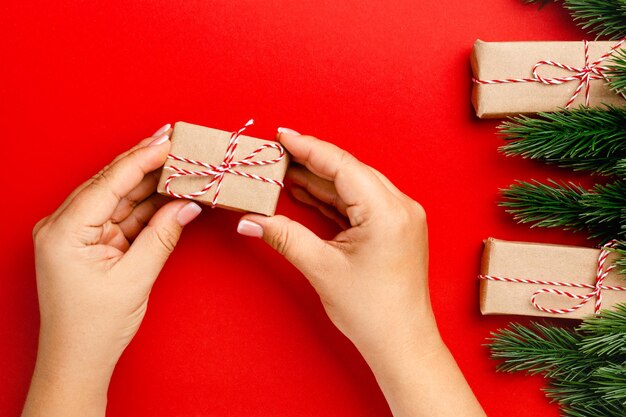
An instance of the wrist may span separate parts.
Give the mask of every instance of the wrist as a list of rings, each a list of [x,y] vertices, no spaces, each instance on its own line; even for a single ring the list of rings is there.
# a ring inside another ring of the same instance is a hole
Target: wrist
[[[430,312],[418,320],[391,327],[393,328],[385,333],[385,338],[375,343],[358,343],[356,346],[373,371],[382,370],[393,367],[398,363],[400,367],[407,363],[419,361],[447,348],[440,335],[433,314]]]
[[[94,367],[87,363],[83,363],[79,360],[60,360],[39,350],[38,356],[23,414],[23,417],[37,416],[41,415],[52,416],[80,415],[85,416],[104,416],[106,408],[108,387],[112,373],[112,369]]]

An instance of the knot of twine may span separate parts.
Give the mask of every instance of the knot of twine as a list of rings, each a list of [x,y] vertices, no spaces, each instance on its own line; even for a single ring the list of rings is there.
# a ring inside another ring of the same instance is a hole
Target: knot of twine
[[[247,156],[239,160],[234,160],[234,155],[238,145],[239,137],[243,131],[254,123],[252,118],[240,129],[232,133],[222,162],[218,165],[209,164],[204,162],[169,154],[167,159],[184,162],[205,168],[204,170],[188,170],[172,165],[164,168],[175,172],[165,180],[165,189],[168,194],[177,198],[191,199],[202,195],[208,192],[211,188],[215,186],[215,192],[211,204],[213,207],[217,204],[222,182],[225,175],[230,174],[276,185],[280,187],[284,186],[283,182],[273,179],[241,171],[237,167],[270,165],[277,163],[283,159],[285,155],[284,147],[277,143],[270,143],[264,144],[253,151]],[[171,186],[172,181],[179,177],[192,176],[206,177],[210,178],[209,182],[199,191],[186,194],[180,194],[172,191]],[[257,155],[265,149],[275,149],[280,153],[276,158],[261,160],[253,160]]]
[[[620,40],[596,61],[589,63],[589,47],[587,39],[583,41],[585,63],[583,67],[579,68],[550,60],[543,60],[538,62],[533,66],[532,73],[532,78],[520,78],[481,80],[474,78],[471,80],[477,84],[497,84],[538,82],[547,85],[558,85],[573,81],[579,81],[578,85],[564,108],[569,108],[584,88],[585,90],[585,106],[589,106],[590,94],[590,83],[592,80],[603,79],[610,81],[605,73],[609,68],[601,65],[605,60],[613,55],[622,45],[626,41],[626,37]],[[561,77],[543,77],[538,73],[538,69],[544,65],[556,67],[575,73],[573,75]],[[626,98],[624,94],[620,92],[619,94]]]
[[[602,248],[598,260],[595,284],[587,284],[564,282],[559,282],[539,280],[516,278],[501,277],[488,275],[479,275],[479,279],[485,280],[516,283],[535,284],[561,287],[582,288],[593,290],[586,294],[575,294],[565,291],[552,288],[543,288],[534,292],[530,300],[533,306],[537,309],[543,312],[555,314],[564,314],[573,312],[577,310],[594,298],[595,298],[594,314],[599,314],[602,304],[602,291],[606,290],[617,291],[626,291],[626,287],[604,285],[604,282],[610,271],[614,269],[615,265],[606,266],[606,262],[611,248],[615,246],[616,242],[612,241]],[[545,307],[539,304],[536,299],[539,295],[545,293],[549,293],[570,298],[576,300],[580,300],[579,304],[569,308],[561,309],[556,309]]]

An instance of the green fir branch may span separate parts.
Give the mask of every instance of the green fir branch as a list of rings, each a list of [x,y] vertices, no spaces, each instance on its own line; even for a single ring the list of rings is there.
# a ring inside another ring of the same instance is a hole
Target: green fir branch
[[[564,7],[569,10],[574,21],[580,26],[591,33],[595,33],[599,37],[607,37],[613,39],[617,39],[626,35],[626,5],[624,0],[564,0]]]
[[[520,181],[503,191],[504,200],[499,204],[507,208],[507,212],[511,213],[519,223],[530,223],[532,227],[544,227],[548,228],[559,227],[568,230],[579,231],[586,230],[590,232],[590,237],[599,238],[605,241],[620,237],[626,229],[624,211],[626,204],[626,182],[621,180],[605,185],[598,184],[590,190],[586,190],[580,186],[571,183],[565,184],[550,180],[548,185],[536,181],[530,182]]]
[[[592,317],[583,322],[579,327],[579,331],[584,335],[584,339],[579,343],[580,351],[586,355],[603,356],[622,356],[626,361],[626,304],[617,306],[614,310],[604,310],[601,316]]]
[[[616,93],[621,94],[626,94],[626,50],[620,48],[611,59],[609,69],[606,73],[607,78],[609,79],[609,83],[611,87]],[[626,1],[625,6],[626,8]]]
[[[553,398],[559,402],[563,416],[568,417],[624,417],[626,412],[626,407],[618,401],[608,401],[603,398],[596,395],[592,397],[579,396],[583,401],[575,401],[571,404],[566,400],[570,395],[570,391],[593,392],[586,383],[578,384],[571,382],[564,382],[553,388],[544,390],[549,398]],[[583,402],[587,397],[588,402]],[[573,394],[571,398],[575,398]],[[558,401],[561,399],[565,401]]]
[[[618,401],[624,404],[626,403],[626,364],[611,364],[611,365],[599,368],[595,371],[596,381],[596,391],[601,394],[604,399],[611,401]]]
[[[626,207],[626,181],[619,180],[605,185],[597,184],[589,191],[584,194],[582,198],[582,204],[585,208],[585,212],[581,215],[585,222],[587,227],[592,233],[592,237],[601,237],[607,240],[623,237],[623,232],[626,231],[626,217],[624,216]]]
[[[549,228],[560,227],[577,231],[584,229],[584,224],[579,216],[585,211],[581,203],[582,196],[587,190],[575,184],[560,184],[550,179],[548,185],[536,181],[530,182],[520,181],[501,192],[505,200],[499,204],[507,208],[507,212],[513,214],[516,221],[520,223],[531,223],[533,227],[544,227]]]
[[[518,324],[512,323],[509,329],[500,329],[497,333],[493,333],[488,345],[491,350],[491,358],[504,360],[498,364],[497,369],[504,372],[513,372],[524,371],[529,374],[542,374],[548,377],[565,376],[572,378],[581,377],[599,365],[597,359],[585,357],[578,349],[578,344],[581,340],[581,336],[577,333],[570,330],[556,327],[548,327],[538,323],[533,323],[528,327]]]
[[[559,403],[565,415],[583,415],[589,417],[593,415],[598,416],[620,416],[621,414],[588,414],[593,410],[602,410],[604,413],[607,408],[611,409],[614,404],[601,398],[595,390],[593,378],[593,374],[591,373],[577,380],[552,380],[549,386],[544,389],[547,397]],[[623,413],[624,408],[621,408],[621,413]]]
[[[492,334],[489,345],[492,357],[501,361],[498,366],[499,370],[509,372],[523,371],[534,374],[541,373],[549,379],[549,386],[544,389],[547,396],[559,403],[563,416],[580,417],[622,417],[626,415],[626,349],[624,341],[618,340],[626,335],[626,304],[618,304],[611,310],[603,310],[601,315],[587,319],[578,327],[572,330],[532,323],[528,326],[513,324]]]
[[[595,33],[599,37],[607,37],[617,39],[626,35],[626,5],[624,0],[562,0],[563,6],[568,9],[574,21],[580,26],[591,33]],[[540,4],[540,8],[546,5],[551,0],[522,0],[526,3]]]
[[[508,156],[518,156],[578,170],[587,170],[607,175],[617,174],[619,164],[626,156],[626,108],[619,108],[612,106],[602,108],[590,109],[582,107],[578,109],[561,111],[552,113],[541,113],[534,117],[522,116],[511,118],[499,126],[499,131],[509,142],[500,148],[501,152]]]

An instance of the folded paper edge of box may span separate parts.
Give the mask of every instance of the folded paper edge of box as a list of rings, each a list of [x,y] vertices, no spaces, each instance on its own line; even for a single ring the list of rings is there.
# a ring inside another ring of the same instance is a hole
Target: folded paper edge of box
[[[494,239],[490,237],[483,241],[484,246],[483,251],[481,256],[480,273],[481,275],[485,275],[489,273],[488,267],[491,254],[492,244]],[[490,313],[486,309],[486,305],[488,286],[488,281],[480,278],[479,283],[479,301],[480,311],[482,315],[486,315]]]

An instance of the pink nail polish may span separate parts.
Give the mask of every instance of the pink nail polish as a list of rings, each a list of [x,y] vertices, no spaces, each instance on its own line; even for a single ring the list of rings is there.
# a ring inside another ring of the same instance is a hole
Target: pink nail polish
[[[162,144],[166,142],[169,138],[169,135],[167,134],[163,134],[159,136],[151,142],[150,142],[149,146],[153,146]]]
[[[248,220],[241,220],[238,225],[237,230],[238,233],[245,236],[261,238],[263,235],[263,231],[262,227],[258,224]]]
[[[277,130],[279,133],[288,135],[297,136],[301,135],[300,133],[292,129],[291,129],[284,127],[279,127]]]
[[[179,211],[177,215],[177,219],[178,223],[182,226],[186,225],[196,218],[200,213],[202,209],[199,205],[193,202],[189,202]]]
[[[156,137],[157,137],[169,130],[171,128],[171,124],[168,123],[160,128],[151,136]]]

